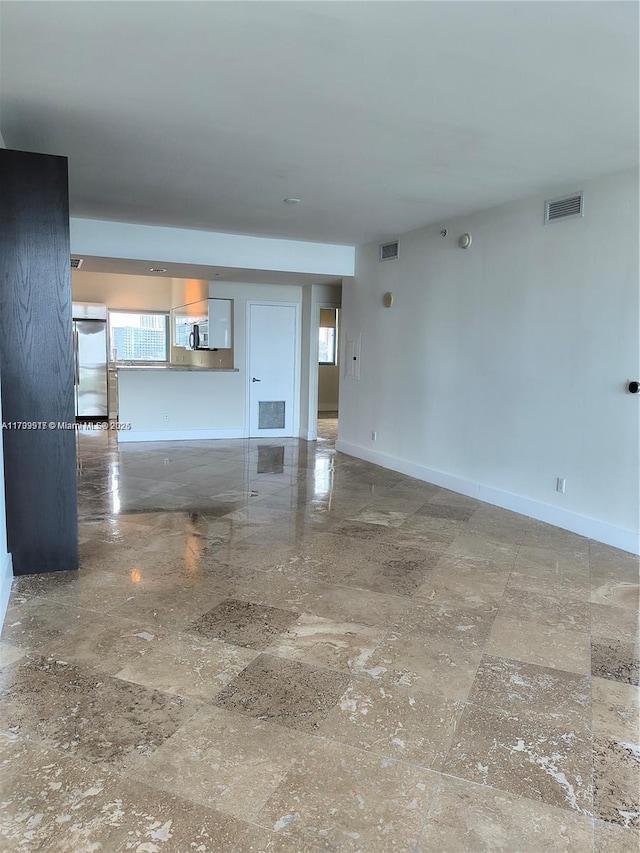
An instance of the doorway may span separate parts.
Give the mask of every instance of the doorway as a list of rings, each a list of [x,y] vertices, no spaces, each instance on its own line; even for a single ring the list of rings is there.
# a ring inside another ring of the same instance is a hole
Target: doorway
[[[339,409],[338,401],[339,395],[340,362],[339,343],[339,318],[340,310],[336,305],[330,306],[320,306],[319,313],[318,338],[318,394],[317,417],[317,435],[319,440],[335,442],[337,437]]]
[[[249,437],[281,437],[298,435],[298,361],[299,343],[298,305],[291,303],[249,303],[248,399],[249,403]]]

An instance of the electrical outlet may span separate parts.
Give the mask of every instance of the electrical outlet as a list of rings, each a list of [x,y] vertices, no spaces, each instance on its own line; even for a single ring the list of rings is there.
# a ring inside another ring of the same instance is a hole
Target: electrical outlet
[[[371,440],[375,442],[376,440],[377,442],[377,431],[372,431],[371,436]]]
[[[167,413],[163,413],[162,416],[162,420],[164,423],[168,423],[169,421],[169,414]]]
[[[556,490],[560,493],[564,494],[566,490],[566,478],[557,477],[559,478],[557,478]]]

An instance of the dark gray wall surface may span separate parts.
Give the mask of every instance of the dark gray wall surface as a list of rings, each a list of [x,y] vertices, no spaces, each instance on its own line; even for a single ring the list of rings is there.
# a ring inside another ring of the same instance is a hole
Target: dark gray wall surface
[[[8,546],[13,558],[14,575],[78,569],[76,459],[76,438],[74,429],[20,428],[27,424],[74,423],[74,403],[67,160],[61,157],[0,149],[0,361]]]

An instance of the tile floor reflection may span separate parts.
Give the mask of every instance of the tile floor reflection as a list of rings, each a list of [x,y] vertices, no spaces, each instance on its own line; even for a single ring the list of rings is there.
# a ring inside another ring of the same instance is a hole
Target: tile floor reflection
[[[462,853],[466,851],[613,853],[640,849],[640,715],[638,635],[638,560],[631,555],[335,452],[336,420],[321,418],[317,444],[293,440],[184,442],[118,445],[106,433],[79,434],[80,572],[15,578],[0,651],[0,848],[4,851],[286,853],[333,851]]]

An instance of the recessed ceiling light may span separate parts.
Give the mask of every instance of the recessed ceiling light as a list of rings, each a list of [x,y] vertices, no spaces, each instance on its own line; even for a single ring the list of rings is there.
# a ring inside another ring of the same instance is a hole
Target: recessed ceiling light
[[[165,273],[167,272],[167,268],[155,267],[150,268],[150,273]]]
[[[286,198],[283,200],[285,204],[288,204],[293,205],[301,203],[301,201],[299,198],[289,197],[290,198]]]

